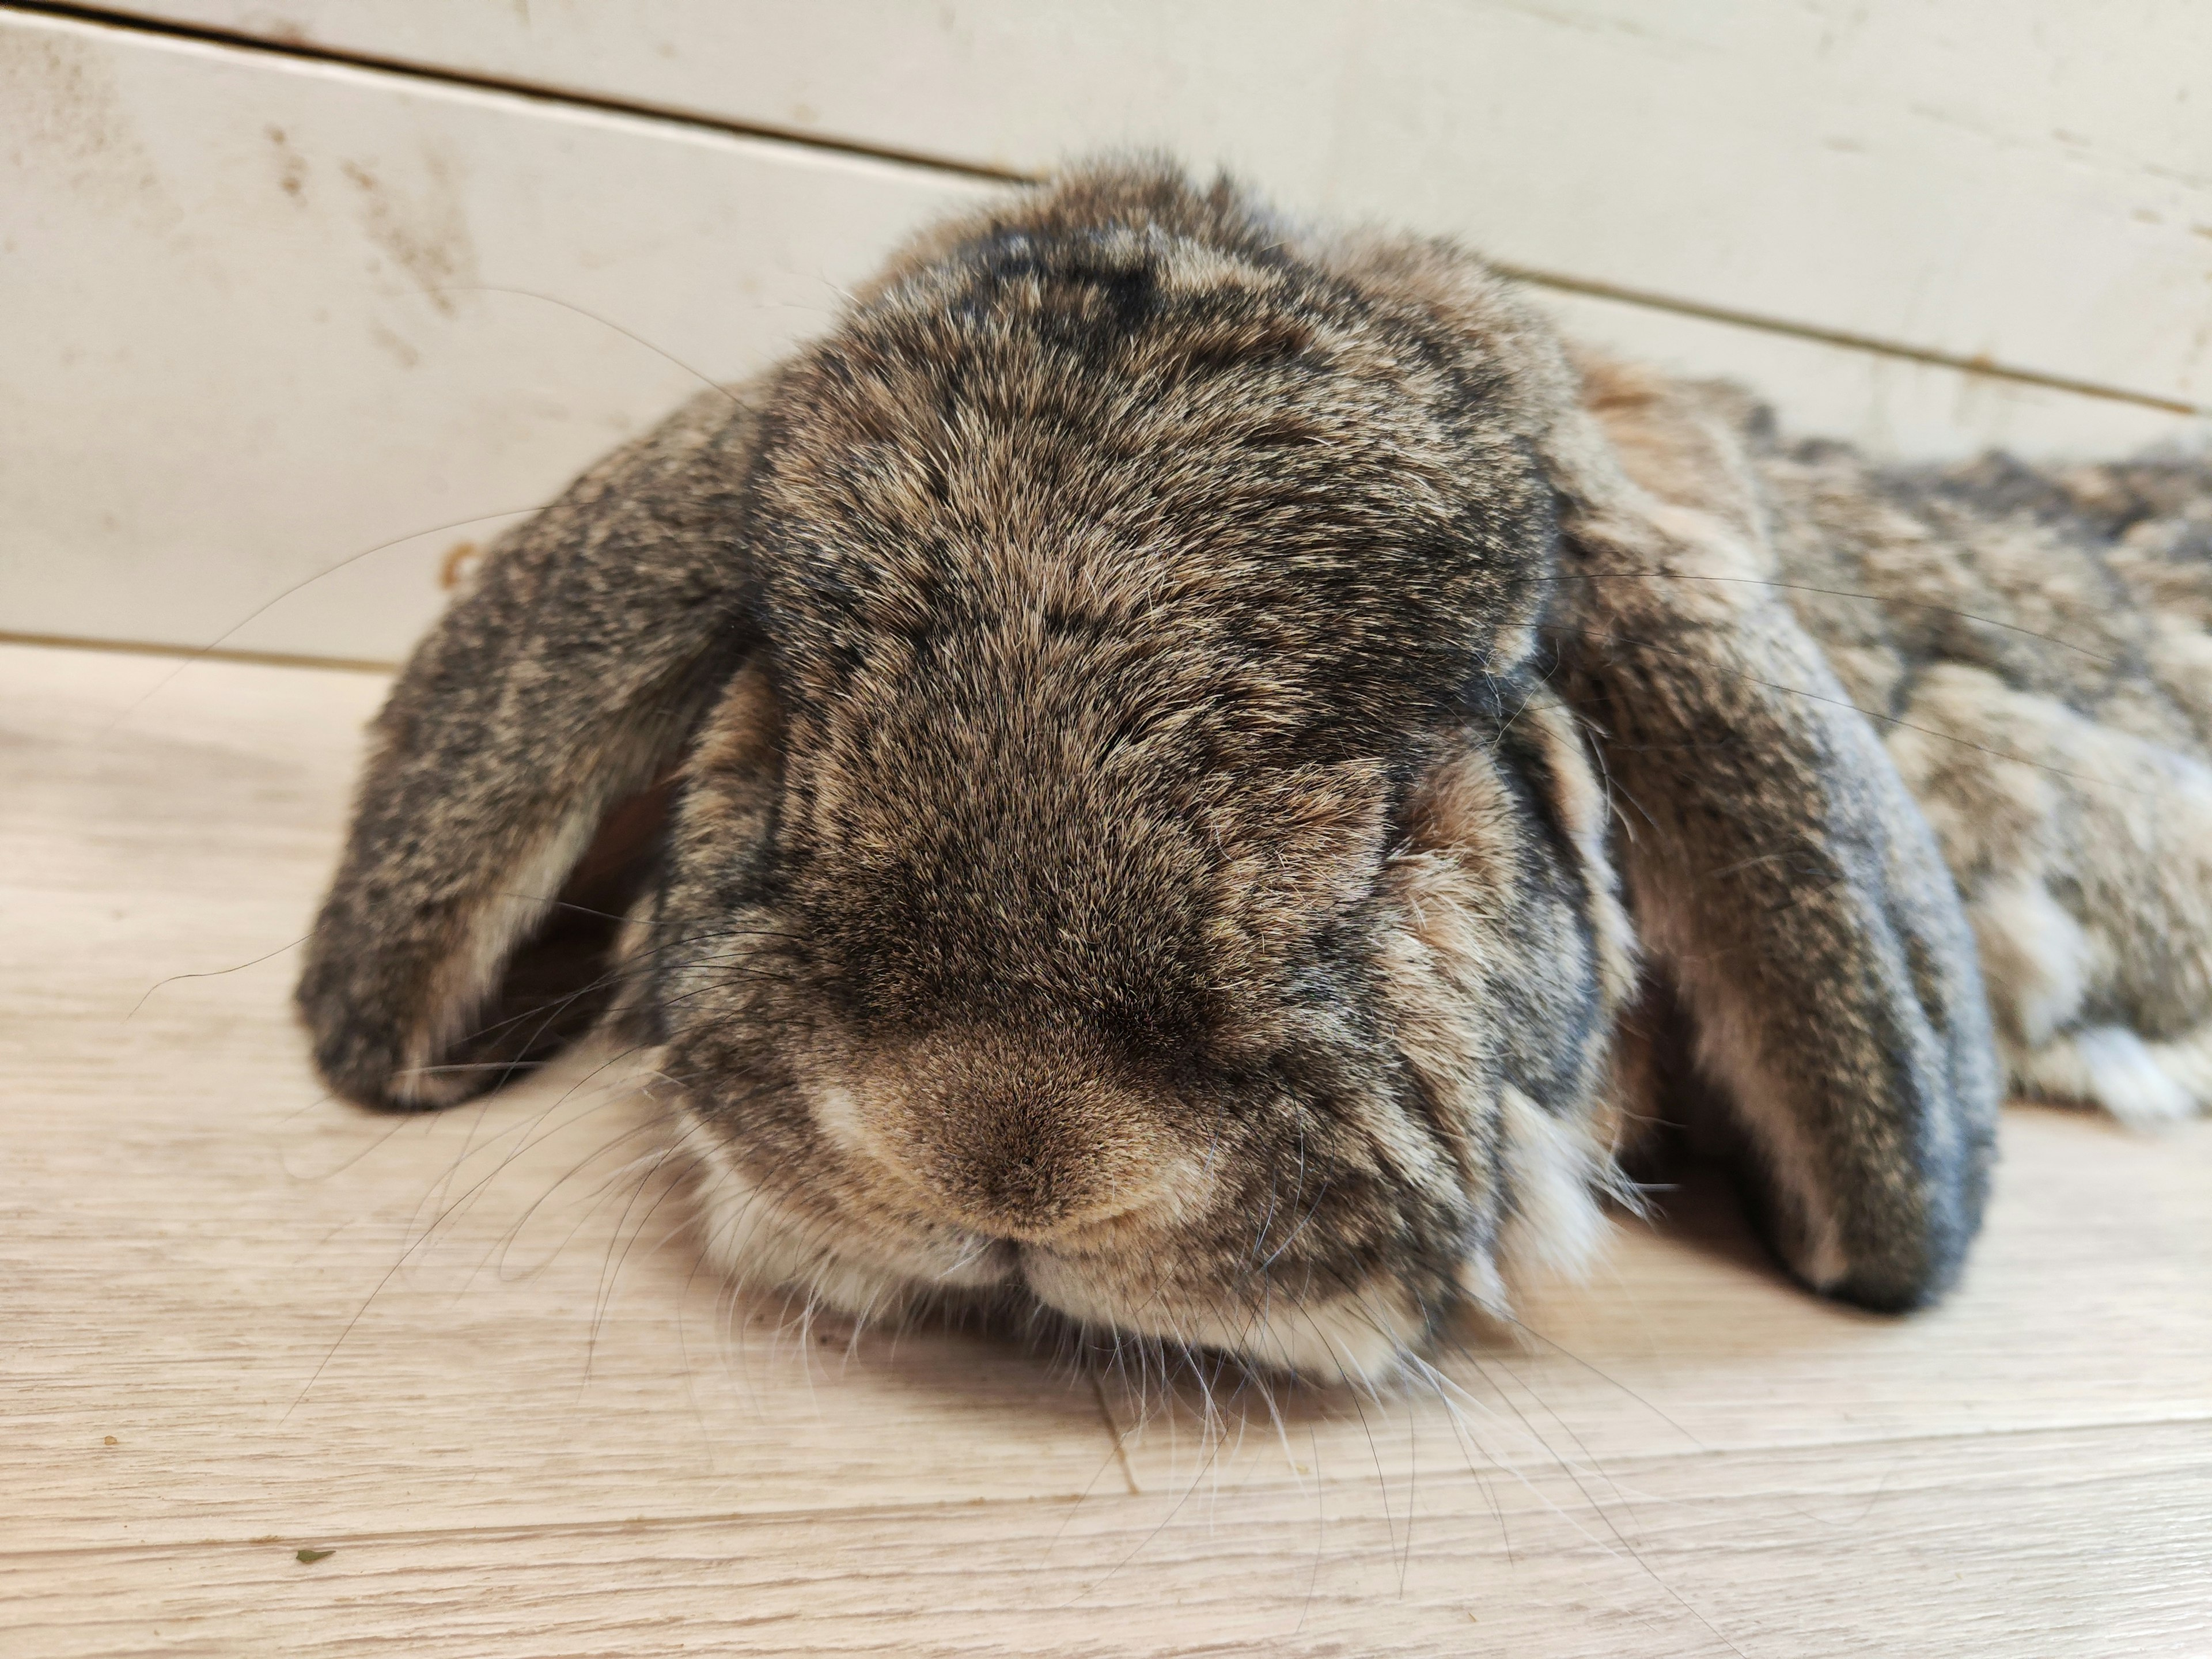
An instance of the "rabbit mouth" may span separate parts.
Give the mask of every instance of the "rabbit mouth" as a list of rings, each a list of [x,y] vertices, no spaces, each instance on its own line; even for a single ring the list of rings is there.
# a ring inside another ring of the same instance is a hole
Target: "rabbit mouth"
[[[1116,1344],[1132,1338],[1181,1351],[1208,1351],[1320,1384],[1374,1383],[1394,1375],[1425,1339],[1430,1320],[1405,1287],[1386,1279],[1317,1300],[1282,1295],[1253,1303],[1195,1283],[1176,1283],[1164,1240],[1128,1238],[1105,1250],[1078,1250],[969,1231],[869,1228],[857,1218],[851,1231],[825,1242],[821,1226],[787,1210],[720,1146],[708,1145],[699,1152],[697,1194],[702,1247],[709,1261],[737,1285],[796,1293],[859,1320],[894,1319],[935,1302],[1024,1302]]]

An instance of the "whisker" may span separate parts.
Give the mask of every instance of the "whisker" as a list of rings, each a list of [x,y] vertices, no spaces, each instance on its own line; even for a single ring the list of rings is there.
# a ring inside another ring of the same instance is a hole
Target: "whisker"
[[[476,283],[437,286],[433,291],[440,293],[483,293],[527,298],[564,309],[594,322],[622,336],[682,370],[741,410],[744,404],[725,386],[642,335],[580,304],[539,291],[512,286]]]
[[[155,994],[167,986],[185,980],[222,976],[245,970],[295,949],[313,936],[312,933],[248,961],[222,969],[180,973],[169,975],[157,981],[144,992],[125,1017],[125,1023],[132,1019]]]
[[[411,531],[363,549],[282,589],[213,639],[186,655],[145,691],[131,702],[100,731],[103,737],[112,734],[134,713],[190,667],[197,664],[277,604],[313,583],[376,553],[419,538],[502,518],[520,516],[541,511],[548,503],[540,503],[519,508],[495,510]]]

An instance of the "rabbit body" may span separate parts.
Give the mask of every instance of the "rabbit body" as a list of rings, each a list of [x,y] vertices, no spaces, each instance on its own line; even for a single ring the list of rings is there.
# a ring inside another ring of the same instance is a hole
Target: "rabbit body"
[[[1840,450],[1779,447],[1738,396],[1577,356],[1475,259],[1438,244],[1308,233],[1161,165],[1107,164],[930,234],[898,259],[832,335],[752,386],[701,397],[512,537],[416,655],[380,720],[350,843],[313,942],[300,1000],[333,1084],[374,1104],[435,1107],[492,1085],[611,1000],[662,1075],[711,1254],[733,1277],[797,1289],[861,1316],[975,1300],[1331,1378],[1387,1374],[1468,1303],[1502,1309],[1513,1268],[1585,1252],[1628,1125],[1663,1112],[1662,1049],[1678,1036],[1743,1140],[1756,1203],[1783,1259],[1813,1287],[1881,1308],[1915,1306],[1951,1281],[1979,1219],[2002,1077],[2143,1113],[2201,1098],[2207,902],[2201,475],[2148,467],[2065,477],[1879,475]]]
[[[1877,471],[1832,445],[1808,444],[1762,456],[1756,465],[1774,509],[1778,563],[1796,611],[1857,704],[1883,716],[1888,750],[1936,831],[1977,935],[2002,1051],[2013,1086],[2025,1093],[2094,1103],[2133,1122],[2191,1115],[2212,1101],[2212,465],[2180,460],[2033,470],[1997,456],[1951,469]]]

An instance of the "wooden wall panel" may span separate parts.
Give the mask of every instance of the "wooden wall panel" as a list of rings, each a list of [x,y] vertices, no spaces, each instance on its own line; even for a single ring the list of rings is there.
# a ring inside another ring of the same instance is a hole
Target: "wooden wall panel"
[[[892,0],[652,0],[614,8],[556,0],[155,0],[129,9],[217,27],[676,108],[775,129],[1023,172],[1102,143],[1164,143],[1200,161],[1229,161],[1297,201],[1466,235],[1503,260],[1589,281],[2209,405],[2212,401],[2212,10],[2191,0],[1887,0],[1740,4],[1723,0],[1224,0],[1197,6],[1170,0],[958,0],[921,7]]]
[[[713,378],[742,378],[828,321],[842,293],[915,222],[981,192],[974,180],[849,155],[121,31],[0,13],[0,199],[9,204],[0,273],[0,629],[385,659],[398,654],[442,601],[434,574],[450,550],[507,521],[455,522],[543,502],[595,456]],[[310,580],[362,549],[436,529]]]
[[[1018,171],[1044,166],[1058,147],[1158,131],[1245,161],[1299,200],[1456,228],[1584,284],[1664,288],[1671,234],[1608,205],[1641,174],[1648,146],[1617,119],[1589,154],[1546,147],[1494,87],[1450,107],[1382,74],[1443,76],[1455,60],[1521,64],[1510,82],[1591,86],[1581,53],[1741,64],[1742,41],[1696,54],[1679,37],[1701,13],[1675,8],[1668,33],[1476,6],[1443,18],[1377,7],[1330,70],[1318,57],[1328,9],[1307,4],[1241,47],[1235,4],[1191,11],[815,8],[533,5],[384,3],[373,8],[173,0],[167,19],[246,32],[243,45],[0,9],[0,195],[9,205],[1,267],[0,632],[379,660],[398,657],[441,604],[440,568],[699,383],[744,375],[830,319],[841,294],[918,220],[1000,186],[973,173],[331,59],[340,48]],[[1752,294],[1727,285],[1765,260],[1759,311],[1875,331],[1865,346],[1554,286],[1537,291],[1576,332],[1680,369],[1743,378],[1775,402],[1788,425],[1905,454],[2110,452],[2203,439],[2207,422],[2158,404],[2195,385],[2021,343],[2063,336],[2073,278],[1984,276],[1990,333],[1934,327],[1970,266],[1903,232],[1865,241],[1897,268],[1849,267],[1858,310],[1796,301],[1795,259],[1840,281],[1838,255],[1752,191],[1690,212],[1705,251],[1677,272],[1707,313]],[[2119,110],[2117,90],[2145,50],[2132,36],[2092,64],[2045,75],[2051,98],[2112,103],[2094,161],[2060,168],[2006,105],[1976,117],[1993,149],[2075,180],[2158,176],[2189,135],[2155,108]],[[1675,182],[1784,167],[1763,116],[1707,88],[1704,100],[1743,144]],[[2135,385],[2106,397],[1929,362],[1923,342]],[[1837,121],[1874,122],[1895,89],[1847,106],[1834,61],[1864,55],[1878,7],[1803,67]],[[2046,196],[2017,180],[1950,210],[1995,236]],[[2163,283],[2196,282],[2195,267],[2154,238],[2137,249]],[[1452,32],[1470,19],[1533,34],[1486,46]],[[2144,328],[2174,334],[2162,301],[2121,307]],[[1840,210],[1818,171],[1803,174],[1800,204]],[[1984,99],[2033,79],[2021,46]],[[1692,107],[1645,111],[1668,145]],[[1910,122],[1885,140],[1930,167]],[[1878,194],[1936,189],[1908,167]],[[1330,88],[1292,117],[1282,88]],[[2052,246],[2100,240],[2086,219]],[[2096,212],[2133,197],[2096,185]]]

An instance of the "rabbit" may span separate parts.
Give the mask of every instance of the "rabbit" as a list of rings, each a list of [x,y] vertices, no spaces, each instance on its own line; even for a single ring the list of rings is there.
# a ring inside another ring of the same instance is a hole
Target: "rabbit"
[[[868,1319],[980,1307],[1329,1384],[1400,1375],[1469,1309],[1510,1316],[1515,1285],[1589,1256],[1632,1148],[1685,1097],[1717,1114],[1779,1262],[1809,1290],[1877,1310],[1918,1308],[1954,1284],[1979,1224],[2007,1088],[2170,1117],[2212,1100],[2212,471],[2176,461],[2037,473],[2006,462],[1884,471],[1838,445],[1786,443],[1748,396],[1579,350],[1477,258],[1441,241],[1293,224],[1232,183],[1126,157],[1088,164],[922,234],[815,343],[747,385],[703,392],[510,535],[414,653],[378,719],[343,858],[309,942],[297,1000],[331,1088],[374,1108],[430,1110],[490,1089],[599,1023],[646,1051],[689,1162],[702,1248],[720,1272]]]

